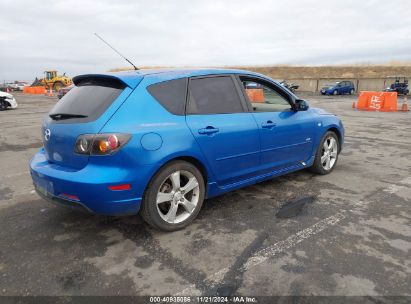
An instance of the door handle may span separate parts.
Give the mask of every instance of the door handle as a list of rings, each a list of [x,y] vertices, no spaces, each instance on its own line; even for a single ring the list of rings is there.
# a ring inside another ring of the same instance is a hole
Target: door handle
[[[274,123],[270,120],[265,123],[262,123],[262,128],[265,128],[270,129],[276,126],[276,123]]]
[[[213,134],[219,132],[219,129],[217,128],[215,128],[211,126],[207,126],[206,128],[202,128],[198,130],[198,133],[201,134],[209,134],[207,135]]]

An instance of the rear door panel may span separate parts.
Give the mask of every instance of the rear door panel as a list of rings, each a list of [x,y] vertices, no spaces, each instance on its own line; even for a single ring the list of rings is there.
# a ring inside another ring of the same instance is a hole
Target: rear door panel
[[[248,112],[243,97],[240,92],[235,78],[229,75],[219,75],[210,77],[198,77],[189,79],[189,94],[186,117],[186,122],[203,153],[216,178],[219,186],[230,184],[256,174],[259,166],[259,157],[260,145],[258,128],[252,114]]]
[[[186,118],[187,124],[200,147],[210,166],[220,186],[234,182],[254,175],[259,165],[259,135],[256,123],[251,113],[237,113],[233,114],[205,115],[188,115]],[[201,134],[201,130],[208,127],[218,129],[218,132],[211,134]]]

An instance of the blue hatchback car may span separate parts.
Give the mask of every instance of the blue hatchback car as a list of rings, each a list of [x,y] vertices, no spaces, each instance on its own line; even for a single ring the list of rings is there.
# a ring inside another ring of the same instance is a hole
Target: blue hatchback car
[[[313,108],[269,77],[248,71],[219,69],[143,70],[118,73],[80,75],[73,79],[75,86],[51,110],[43,122],[42,133],[44,147],[30,160],[30,171],[37,194],[49,201],[103,215],[127,215],[140,213],[147,223],[158,229],[171,231],[183,228],[196,218],[205,199],[277,176],[298,170],[308,168],[319,174],[329,174],[335,166],[344,141],[344,128],[339,118],[320,109]]]
[[[354,84],[350,81],[340,81],[342,82],[329,83],[324,86],[320,91],[322,95],[334,95],[349,94],[351,95],[355,93],[355,89]]]

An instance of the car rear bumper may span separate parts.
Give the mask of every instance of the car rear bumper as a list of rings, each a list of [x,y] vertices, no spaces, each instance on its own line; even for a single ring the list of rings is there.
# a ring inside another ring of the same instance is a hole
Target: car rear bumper
[[[121,170],[122,174],[115,174],[117,171],[113,168],[113,174],[108,174],[108,168],[94,165],[88,165],[84,168],[76,171],[65,168],[47,161],[43,148],[30,160],[30,171],[36,192],[43,198],[55,204],[62,205],[75,209],[81,209],[93,213],[103,215],[129,215],[138,213],[141,203],[141,189],[135,186],[135,182],[127,176],[133,176]],[[109,185],[131,184],[131,189],[127,190],[109,190]]]
[[[34,184],[34,187],[36,192],[39,196],[45,200],[46,200],[55,205],[67,207],[71,209],[81,211],[87,213],[93,213],[90,209],[85,206],[80,202],[62,198],[60,197],[55,196],[50,193],[47,192],[36,184]]]

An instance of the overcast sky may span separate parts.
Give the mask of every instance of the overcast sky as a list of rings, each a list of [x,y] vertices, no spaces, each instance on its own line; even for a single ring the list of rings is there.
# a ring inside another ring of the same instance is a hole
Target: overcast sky
[[[102,72],[111,68],[128,66],[125,62],[93,35],[96,31],[138,66],[206,66],[300,64],[309,65],[386,62],[392,60],[411,61],[411,0],[386,1],[368,0],[317,0],[313,1],[295,0],[274,1],[256,0],[220,1],[204,0],[83,0],[79,1],[47,0],[1,0],[0,20],[0,80],[32,80],[46,69],[56,69],[71,76],[88,72]]]

